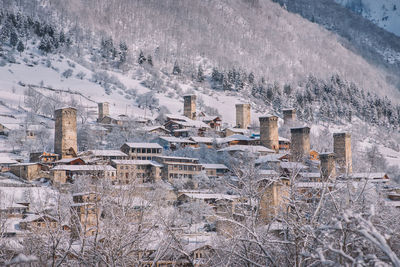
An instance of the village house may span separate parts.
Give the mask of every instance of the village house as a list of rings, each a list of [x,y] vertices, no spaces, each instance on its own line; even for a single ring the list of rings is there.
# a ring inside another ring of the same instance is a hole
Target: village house
[[[179,148],[188,147],[195,147],[197,143],[188,139],[180,138],[169,136],[159,136],[151,141],[151,142],[159,144],[164,150],[175,150]]]
[[[31,153],[30,154],[30,162],[37,162],[45,164],[53,163],[57,161],[58,159],[58,155],[54,153],[46,152],[33,152]]]
[[[128,184],[134,182],[144,183],[149,182],[153,182],[161,180],[161,169],[163,165],[155,161],[149,160],[114,160],[110,163],[116,170],[117,177],[114,181],[120,184]]]
[[[162,135],[170,134],[170,131],[165,128],[164,126],[160,125],[157,126],[146,126],[141,129],[145,131],[145,132],[153,134]]]
[[[205,123],[201,121],[194,120],[184,116],[171,114],[166,114],[167,121],[164,125],[165,128],[170,131],[173,135],[177,137],[182,136],[182,132],[188,134],[190,130],[192,130],[196,131],[199,136],[203,135],[205,131],[211,129],[210,126]]]
[[[279,150],[281,150],[285,151],[290,150],[290,140],[286,138],[279,136]]]
[[[72,238],[76,238],[80,235],[85,237],[92,236],[98,231],[99,224],[98,224],[101,212],[97,204],[100,199],[99,195],[94,192],[84,192],[73,194],[73,203],[70,208],[72,213],[71,215],[70,222],[72,233]]]
[[[204,170],[207,176],[212,177],[218,177],[226,175],[229,172],[229,168],[223,164],[202,164]]]
[[[178,205],[189,202],[202,202],[208,204],[213,210],[216,214],[220,215],[227,214],[231,214],[235,213],[235,206],[240,200],[240,196],[224,194],[217,194],[208,192],[194,191],[189,191],[187,192],[183,191],[178,193],[178,197],[177,199]]]
[[[221,127],[222,121],[220,117],[216,116],[205,116],[200,119],[212,129],[216,131],[221,131]]]
[[[111,166],[107,165],[58,165],[51,169],[50,169],[52,181],[55,183],[62,184],[75,179],[81,176],[86,176],[90,177],[94,179],[100,179],[104,178],[113,181],[116,179],[116,169]]]
[[[227,152],[232,155],[236,153],[249,153],[256,157],[265,155],[275,153],[275,151],[271,149],[267,148],[263,146],[259,146],[239,145],[234,145],[232,146],[231,146],[218,150],[218,152]]]
[[[247,129],[237,128],[226,128],[225,130],[224,128],[225,136],[228,137],[232,135],[238,134],[245,135],[249,132]]]
[[[8,136],[11,131],[15,131],[22,130],[24,126],[18,123],[0,123],[0,135],[4,135]]]
[[[53,228],[53,229],[57,228],[59,223],[57,219],[51,216],[46,214],[42,215],[30,214],[20,222],[20,226],[22,230],[36,231],[42,229],[47,230],[45,229]]]
[[[42,164],[38,163],[19,163],[10,166],[10,172],[19,177],[26,180],[30,181],[38,179],[46,176],[45,171],[49,170],[48,169],[47,167]]]
[[[129,159],[146,160],[153,160],[155,156],[156,157],[161,155],[163,151],[163,147],[156,143],[124,143],[126,144],[122,145],[121,150],[123,153],[127,154]]]
[[[195,176],[200,174],[202,170],[202,166],[197,158],[178,157],[168,156],[160,156],[155,158],[155,160],[163,165],[162,174],[162,178],[169,181],[172,181],[172,179],[183,178],[187,178],[191,179]]]
[[[86,163],[86,161],[80,157],[75,157],[73,158],[66,158],[59,160],[55,162],[55,165],[85,165]]]
[[[128,155],[123,152],[119,150],[89,150],[79,154],[79,156],[88,158],[90,162],[102,163],[103,164],[108,164],[113,160],[118,160],[127,159]]]
[[[10,166],[13,165],[18,164],[18,161],[15,160],[9,157],[6,157],[0,156],[0,172],[6,172],[10,171]]]

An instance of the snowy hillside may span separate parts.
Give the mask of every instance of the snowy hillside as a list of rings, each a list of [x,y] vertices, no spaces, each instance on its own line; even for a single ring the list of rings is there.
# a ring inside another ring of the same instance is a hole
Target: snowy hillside
[[[84,1],[78,0],[68,1],[49,0],[40,2],[38,6],[36,1],[21,1],[18,8],[30,14],[47,17],[55,17],[55,21],[70,31],[73,40],[93,45],[98,44],[98,38],[93,38],[93,34],[83,34],[88,29],[96,33],[108,33],[103,38],[111,36],[115,42],[124,41],[136,56],[141,49],[146,55],[151,55],[160,68],[170,69],[177,60],[186,72],[196,70],[198,63],[207,66],[216,66],[225,70],[234,68],[252,72],[259,76],[264,76],[269,83],[277,82],[282,85],[286,83],[295,84],[311,74],[319,78],[325,79],[336,73],[362,87],[384,94],[399,93],[396,88],[397,76],[375,65],[375,61],[364,60],[364,53],[356,53],[340,42],[339,38],[321,27],[287,11],[271,1],[198,1],[194,2],[176,1]],[[389,47],[383,47],[381,53],[389,53],[386,57],[394,57],[394,65],[400,64],[396,54],[400,49]],[[77,23],[84,26],[85,30],[75,28]]]
[[[400,36],[400,2],[397,0],[382,0],[378,1],[374,0],[334,0],[338,3],[346,7],[359,14],[381,27],[388,31]]]

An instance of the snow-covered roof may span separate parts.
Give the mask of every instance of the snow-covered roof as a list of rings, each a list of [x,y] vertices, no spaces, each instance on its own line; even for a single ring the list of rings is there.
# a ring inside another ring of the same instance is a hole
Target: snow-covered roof
[[[216,137],[218,138],[210,137],[205,137],[194,136],[189,138],[191,140],[192,140],[197,143],[214,143],[214,142],[218,144],[221,143],[226,142],[228,141],[224,138],[222,138]]]
[[[196,143],[188,139],[183,138],[179,138],[170,136],[161,136],[157,138],[162,139],[170,143],[185,143],[194,144]]]
[[[317,178],[321,177],[321,174],[318,172],[309,173],[307,172],[300,172],[299,175],[305,178]]]
[[[206,169],[228,169],[228,167],[223,164],[202,164],[202,166]]]
[[[116,169],[111,166],[107,165],[58,165],[51,169],[52,170],[57,170],[76,171],[115,171]]]
[[[384,205],[390,207],[400,207],[400,201],[386,200],[384,200]]]
[[[155,148],[160,149],[162,148],[159,144],[155,143],[133,143],[129,142],[124,144],[128,146],[131,148]]]
[[[274,176],[279,174],[274,170],[259,170],[259,172],[261,175]]]
[[[245,133],[249,130],[240,128],[236,128],[230,127],[232,128],[228,128],[225,130],[229,130],[233,132],[241,133]]]
[[[281,168],[286,169],[296,169],[300,170],[301,169],[307,169],[307,166],[306,166],[300,162],[281,162],[280,165]]]
[[[149,132],[159,129],[163,130],[167,132],[171,132],[163,126],[161,125],[157,125],[159,126],[148,126],[141,128],[145,131]]]
[[[201,121],[191,120],[192,119],[188,119],[184,121],[178,120],[171,120],[168,122],[172,122],[185,127],[200,128],[210,128],[210,126],[205,123]]]
[[[197,161],[200,159],[196,158],[183,157],[173,156],[158,156],[158,158],[164,159],[179,160],[190,160]]]
[[[261,156],[254,162],[257,164],[258,164],[270,162],[279,162],[281,158],[287,155],[288,154],[282,153],[278,153],[280,154],[272,154]]]
[[[127,165],[150,165],[158,167],[162,167],[163,165],[155,161],[149,160],[112,160],[112,162],[116,164]]]
[[[291,141],[289,139],[279,136],[279,141],[285,142],[289,142],[290,144]]]
[[[75,157],[71,158],[67,158],[61,159],[57,161],[54,162],[56,163],[69,163],[75,160],[79,159],[83,160],[82,158],[78,157]]]
[[[298,182],[295,184],[297,187],[304,188],[318,188],[331,187],[335,185],[332,183],[314,182]]]
[[[250,152],[254,153],[258,153],[262,152],[267,153],[274,153],[275,151],[270,149],[263,146],[257,146],[259,145],[254,146],[246,145],[233,145],[235,146],[231,146],[218,150],[218,152],[228,151],[226,152],[235,151]]]
[[[16,164],[19,163],[15,160],[8,157],[1,157],[0,155],[0,164]]]
[[[232,141],[249,141],[256,140],[254,139],[242,134],[235,134],[230,136],[229,136],[225,138],[227,142]]]
[[[93,156],[98,157],[106,157],[123,156],[127,156],[126,154],[119,150],[89,150],[88,152],[92,154]]]
[[[201,120],[204,122],[209,122],[217,119],[220,120],[219,116],[205,116],[201,117]]]
[[[190,198],[195,199],[204,199],[202,200],[209,199],[219,199],[234,200],[240,198],[240,196],[234,195],[223,194],[207,193],[191,193],[187,192],[189,193],[185,193],[181,194],[184,195]]]
[[[21,124],[15,123],[1,123],[4,127],[10,130],[18,130],[23,129],[23,126]]]
[[[382,179],[387,178],[387,174],[383,172],[377,172],[375,173],[353,173],[348,176],[349,178],[358,179]]]

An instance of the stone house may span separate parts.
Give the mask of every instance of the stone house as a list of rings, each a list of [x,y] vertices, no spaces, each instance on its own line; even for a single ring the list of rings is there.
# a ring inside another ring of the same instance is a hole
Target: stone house
[[[142,183],[153,182],[161,180],[161,169],[163,165],[155,161],[147,160],[114,160],[110,163],[116,170],[116,176],[115,182],[121,184],[128,184],[135,181]]]
[[[47,167],[39,163],[17,163],[19,164],[11,165],[10,168],[10,172],[19,177],[26,180],[31,181],[46,176],[45,171],[49,170],[48,169]]]
[[[172,179],[183,178],[187,178],[191,179],[195,176],[200,174],[202,170],[202,166],[197,158],[178,157],[168,156],[160,156],[155,158],[156,161],[163,165],[162,172],[162,178],[171,181]]]
[[[129,159],[146,160],[153,160],[155,156],[156,157],[161,155],[163,151],[163,147],[156,143],[126,143],[121,147],[121,151],[127,155]]]

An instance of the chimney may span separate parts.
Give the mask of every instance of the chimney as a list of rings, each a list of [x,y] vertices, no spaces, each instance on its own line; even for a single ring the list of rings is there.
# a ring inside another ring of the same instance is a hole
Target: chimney
[[[291,128],[291,161],[304,161],[304,160],[309,158],[310,154],[310,128],[308,127],[301,127],[299,128]]]
[[[196,95],[185,95],[184,98],[184,116],[185,116],[191,119],[196,119]]]
[[[251,120],[250,113],[251,108],[250,104],[236,104],[236,126],[237,128],[248,129],[248,128],[250,125]]]
[[[320,159],[320,171],[322,180],[325,181],[329,179],[330,178],[334,178],[336,177],[336,173],[335,154],[333,153],[323,153],[319,155]]]
[[[102,103],[98,103],[98,121],[101,121],[104,117],[109,115],[109,104],[108,102],[104,102]]]
[[[267,116],[259,117],[260,125],[260,141],[261,145],[262,145],[277,152],[279,152],[279,147],[278,126],[278,117],[273,115],[271,115]]]
[[[295,121],[296,119],[296,110],[294,109],[284,109],[282,110],[284,119],[284,124],[287,125]]]
[[[336,158],[336,163],[338,166],[338,172],[341,174],[348,174],[352,173],[352,161],[351,140],[351,134],[349,133],[334,133],[333,136],[334,142],[333,147],[334,145],[334,151]]]

